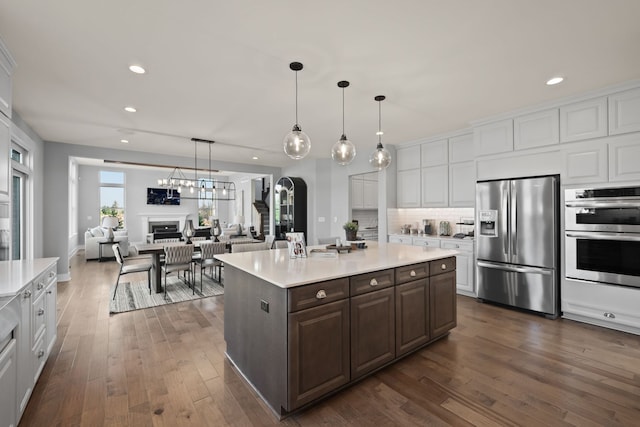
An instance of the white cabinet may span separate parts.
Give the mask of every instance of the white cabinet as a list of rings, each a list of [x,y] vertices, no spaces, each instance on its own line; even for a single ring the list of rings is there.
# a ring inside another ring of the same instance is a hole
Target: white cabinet
[[[456,256],[456,281],[457,293],[472,297],[476,297],[474,282],[474,244],[470,241],[457,241],[446,239],[442,239],[440,246],[444,249],[452,249],[460,252]]]
[[[421,168],[447,164],[448,162],[448,144],[446,139],[437,141],[421,144]]]
[[[423,246],[428,247],[439,248],[440,246],[440,239],[436,238],[426,237],[414,237],[412,240],[412,245],[417,246]]]
[[[600,142],[583,143],[577,148],[564,150],[564,166],[565,174],[562,178],[563,184],[574,184],[589,183],[606,182],[608,177],[607,144]]]
[[[474,130],[474,137],[475,151],[476,155],[481,156],[506,152],[513,151],[513,119],[507,119],[478,126]]]
[[[449,164],[449,206],[456,207],[474,207],[475,203],[475,193],[476,175],[475,164],[472,160],[468,162]]]
[[[609,96],[609,134],[612,135],[640,131],[640,88],[630,90],[614,94]]]
[[[570,319],[633,333],[640,334],[640,313],[638,309],[640,305],[640,289],[628,287],[608,285],[578,280],[564,279],[562,284],[561,295],[563,317]]]
[[[57,338],[57,277],[55,269],[51,269],[47,274],[47,278],[49,282],[46,288],[44,297],[45,299],[45,348],[46,354],[49,355]]]
[[[397,161],[396,159],[397,170],[399,171],[403,170],[418,169],[422,166],[420,165],[421,157],[421,147],[418,145],[405,148],[398,148],[396,152]]]
[[[25,409],[34,386],[31,324],[32,310],[32,283],[30,283],[18,296],[20,303],[20,322],[18,326],[17,351],[18,369],[17,392],[16,391],[18,419]]]
[[[452,163],[473,161],[475,157],[475,150],[473,138],[473,133],[467,134],[449,138],[449,162]]]
[[[411,245],[412,243],[412,237],[408,235],[389,235],[388,238],[389,243],[398,243],[402,244]]]
[[[420,177],[420,169],[413,169],[411,170],[403,170],[397,172],[397,207],[402,208],[417,208],[421,206]]]
[[[0,349],[0,427],[17,425],[16,413],[17,407],[15,391],[17,383],[17,366],[16,339],[11,339],[5,347]]]
[[[351,209],[377,209],[378,205],[378,186],[376,173],[366,174],[352,176],[350,179],[351,195]]]
[[[363,182],[363,209],[378,209],[378,185],[377,181],[370,181],[365,179]]]
[[[448,169],[447,165],[441,165],[432,167],[422,168],[420,172],[421,193],[421,207],[448,207]]]
[[[0,39],[0,113],[1,113],[10,118],[12,110],[12,74],[15,63],[4,43]]]
[[[614,142],[609,142],[609,181],[623,181],[640,180],[640,134],[633,134],[620,137]]]
[[[10,123],[7,118],[0,114],[0,202],[4,199],[8,200],[9,189],[10,159]]]
[[[514,149],[519,150],[557,144],[559,143],[559,113],[558,109],[551,109],[514,118]]]
[[[362,209],[364,204],[364,199],[363,182],[362,178],[358,176],[358,177],[350,177],[351,199],[351,209]]]
[[[607,135],[607,97],[602,97],[560,107],[560,142],[571,142],[605,136]]]

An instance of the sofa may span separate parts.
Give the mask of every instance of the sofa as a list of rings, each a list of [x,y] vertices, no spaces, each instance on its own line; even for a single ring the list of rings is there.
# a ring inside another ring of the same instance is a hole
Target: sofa
[[[99,242],[106,240],[105,233],[105,229],[102,227],[95,227],[87,230],[85,233],[85,260],[99,259]],[[119,243],[122,255],[127,257],[129,254],[129,245],[128,232],[125,230],[116,230],[114,233],[114,242]],[[111,246],[105,245],[102,249],[104,258],[113,258],[114,256]]]

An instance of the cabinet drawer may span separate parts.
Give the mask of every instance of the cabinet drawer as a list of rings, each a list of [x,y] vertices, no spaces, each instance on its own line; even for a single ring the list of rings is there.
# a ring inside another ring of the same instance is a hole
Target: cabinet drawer
[[[46,278],[47,284],[49,284],[53,282],[53,281],[57,279],[57,266],[55,263],[43,274]]]
[[[349,278],[339,279],[321,282],[289,289],[288,294],[288,312],[293,312],[317,306],[349,297]]]
[[[44,294],[41,294],[39,298],[34,299],[32,311],[32,327],[31,331],[33,332],[32,343],[35,343],[36,341],[42,334],[45,328],[45,322],[46,318],[45,313],[45,301]]]
[[[396,284],[399,284],[419,279],[424,278],[429,276],[429,262],[417,264],[401,267],[395,268],[395,280]]]
[[[37,342],[33,349],[32,358],[34,378],[33,379],[34,383],[37,381],[43,368],[47,358],[47,355],[45,347],[44,336],[37,341]]]
[[[431,276],[433,276],[449,272],[455,270],[456,266],[456,257],[450,257],[444,259],[432,261],[428,262],[430,263],[429,269]]]
[[[43,273],[38,276],[33,282],[33,288],[32,290],[33,294],[33,298],[34,300],[38,298],[44,291],[48,283],[48,279],[46,273]]]
[[[394,277],[394,270],[391,269],[358,275],[350,278],[350,290],[351,296],[359,295],[380,289],[392,286],[395,284]]]
[[[444,249],[450,249],[457,250],[461,252],[473,252],[473,243],[471,242],[465,242],[447,241],[443,240],[441,243],[441,248]]]

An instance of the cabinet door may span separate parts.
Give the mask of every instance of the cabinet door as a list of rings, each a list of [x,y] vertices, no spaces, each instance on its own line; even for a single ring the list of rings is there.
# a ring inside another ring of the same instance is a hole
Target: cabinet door
[[[24,411],[33,390],[34,382],[31,323],[32,295],[32,286],[30,283],[26,288],[18,297],[20,300],[20,323],[18,327],[17,358],[20,362],[18,366],[17,404],[18,418]]]
[[[559,113],[558,109],[553,109],[518,117],[514,119],[514,148],[517,150],[550,145],[559,143]]]
[[[579,148],[570,149],[564,151],[565,174],[562,178],[562,184],[578,184],[583,183],[606,182],[608,178],[608,162],[607,145],[601,142],[580,144]]]
[[[56,305],[57,297],[57,283],[55,280],[49,284],[45,291],[45,343],[46,355],[50,354],[57,337],[57,309]]]
[[[2,113],[11,119],[12,113],[12,73],[15,66],[15,62],[0,39],[0,113]]]
[[[351,209],[362,209],[364,206],[364,182],[361,178],[355,177],[350,177],[351,189]]]
[[[640,88],[636,88],[628,91],[614,94],[609,97],[609,134],[612,135],[640,131]]]
[[[411,170],[397,171],[397,207],[402,208],[416,208],[420,207],[420,169],[415,169]]]
[[[16,339],[11,339],[4,349],[0,349],[0,391],[0,423],[3,426],[17,426],[16,417],[17,404],[16,400],[17,374]]]
[[[476,171],[475,164],[472,160],[471,162],[452,164],[449,167],[449,206],[454,207],[474,207],[475,203]]]
[[[351,378],[355,379],[395,359],[395,317],[394,288],[391,287],[351,298]]]
[[[635,181],[640,180],[640,137],[633,135],[624,135],[617,141],[609,143],[609,181]]]
[[[412,239],[412,244],[415,246],[423,246],[428,247],[439,248],[441,244],[440,239],[436,238],[421,237],[417,237]]]
[[[289,342],[289,364],[288,411],[295,409],[345,384],[350,381],[349,346],[349,300],[345,299],[321,306],[289,314],[288,320]]]
[[[450,163],[465,162],[474,160],[475,156],[475,151],[473,137],[472,133],[449,138],[449,159]]]
[[[476,154],[480,156],[513,151],[513,119],[509,119],[491,123],[474,128],[474,141]]]
[[[449,240],[443,240],[441,247],[444,249],[450,249],[457,250],[458,254],[456,256],[456,287],[457,293],[475,297],[474,282],[474,254],[473,243],[469,242],[455,242],[456,239],[451,239]]]
[[[408,236],[393,235],[389,235],[388,239],[389,243],[398,243],[402,244],[411,245],[413,240],[412,237]]]
[[[430,329],[431,337],[435,338],[444,334],[456,326],[457,322],[456,316],[457,312],[456,307],[456,278],[454,270],[449,272],[430,277],[429,283],[430,293]]]
[[[396,358],[428,342],[430,338],[429,323],[429,295],[428,278],[402,284],[395,287],[396,319]]]
[[[560,142],[569,142],[599,137],[607,136],[607,97],[603,97],[564,106],[560,108]]]
[[[447,164],[448,162],[448,140],[443,140],[421,144],[421,168]]]
[[[10,158],[10,125],[9,120],[0,114],[0,195],[8,196],[9,190]]]
[[[422,207],[448,207],[448,166],[443,165],[441,166],[430,167],[421,169],[421,188],[422,192],[421,203]]]
[[[398,148],[396,151],[397,163],[397,171],[414,169],[419,169],[421,165],[420,164],[421,154],[419,145],[405,148]]]
[[[373,181],[363,180],[363,208],[368,209],[378,209],[378,185],[377,181]]]

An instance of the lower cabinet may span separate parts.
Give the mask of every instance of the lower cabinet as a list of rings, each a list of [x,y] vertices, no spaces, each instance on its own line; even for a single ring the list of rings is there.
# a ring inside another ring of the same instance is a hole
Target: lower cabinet
[[[423,345],[430,340],[429,293],[429,279],[426,278],[395,286],[396,320],[396,355],[400,356]]]
[[[450,271],[445,273],[430,277],[429,289],[430,303],[430,330],[431,336],[435,337],[440,336],[456,326],[457,320],[455,275],[455,271]]]
[[[0,348],[0,389],[2,393],[0,396],[0,426],[15,426],[17,404],[16,401],[16,395],[12,392],[16,390],[17,380],[16,340],[16,339],[12,339],[4,348]]]
[[[457,239],[443,239],[441,243],[441,248],[446,249],[452,249],[458,251],[456,258],[456,283],[457,293],[468,296],[475,297],[476,293],[474,283],[475,270],[474,253],[474,247],[473,242],[467,241],[457,241]]]
[[[350,340],[349,323],[349,299],[334,302],[289,314],[288,326],[289,332],[289,399],[290,408],[294,409],[312,401],[350,381],[349,344]]]

